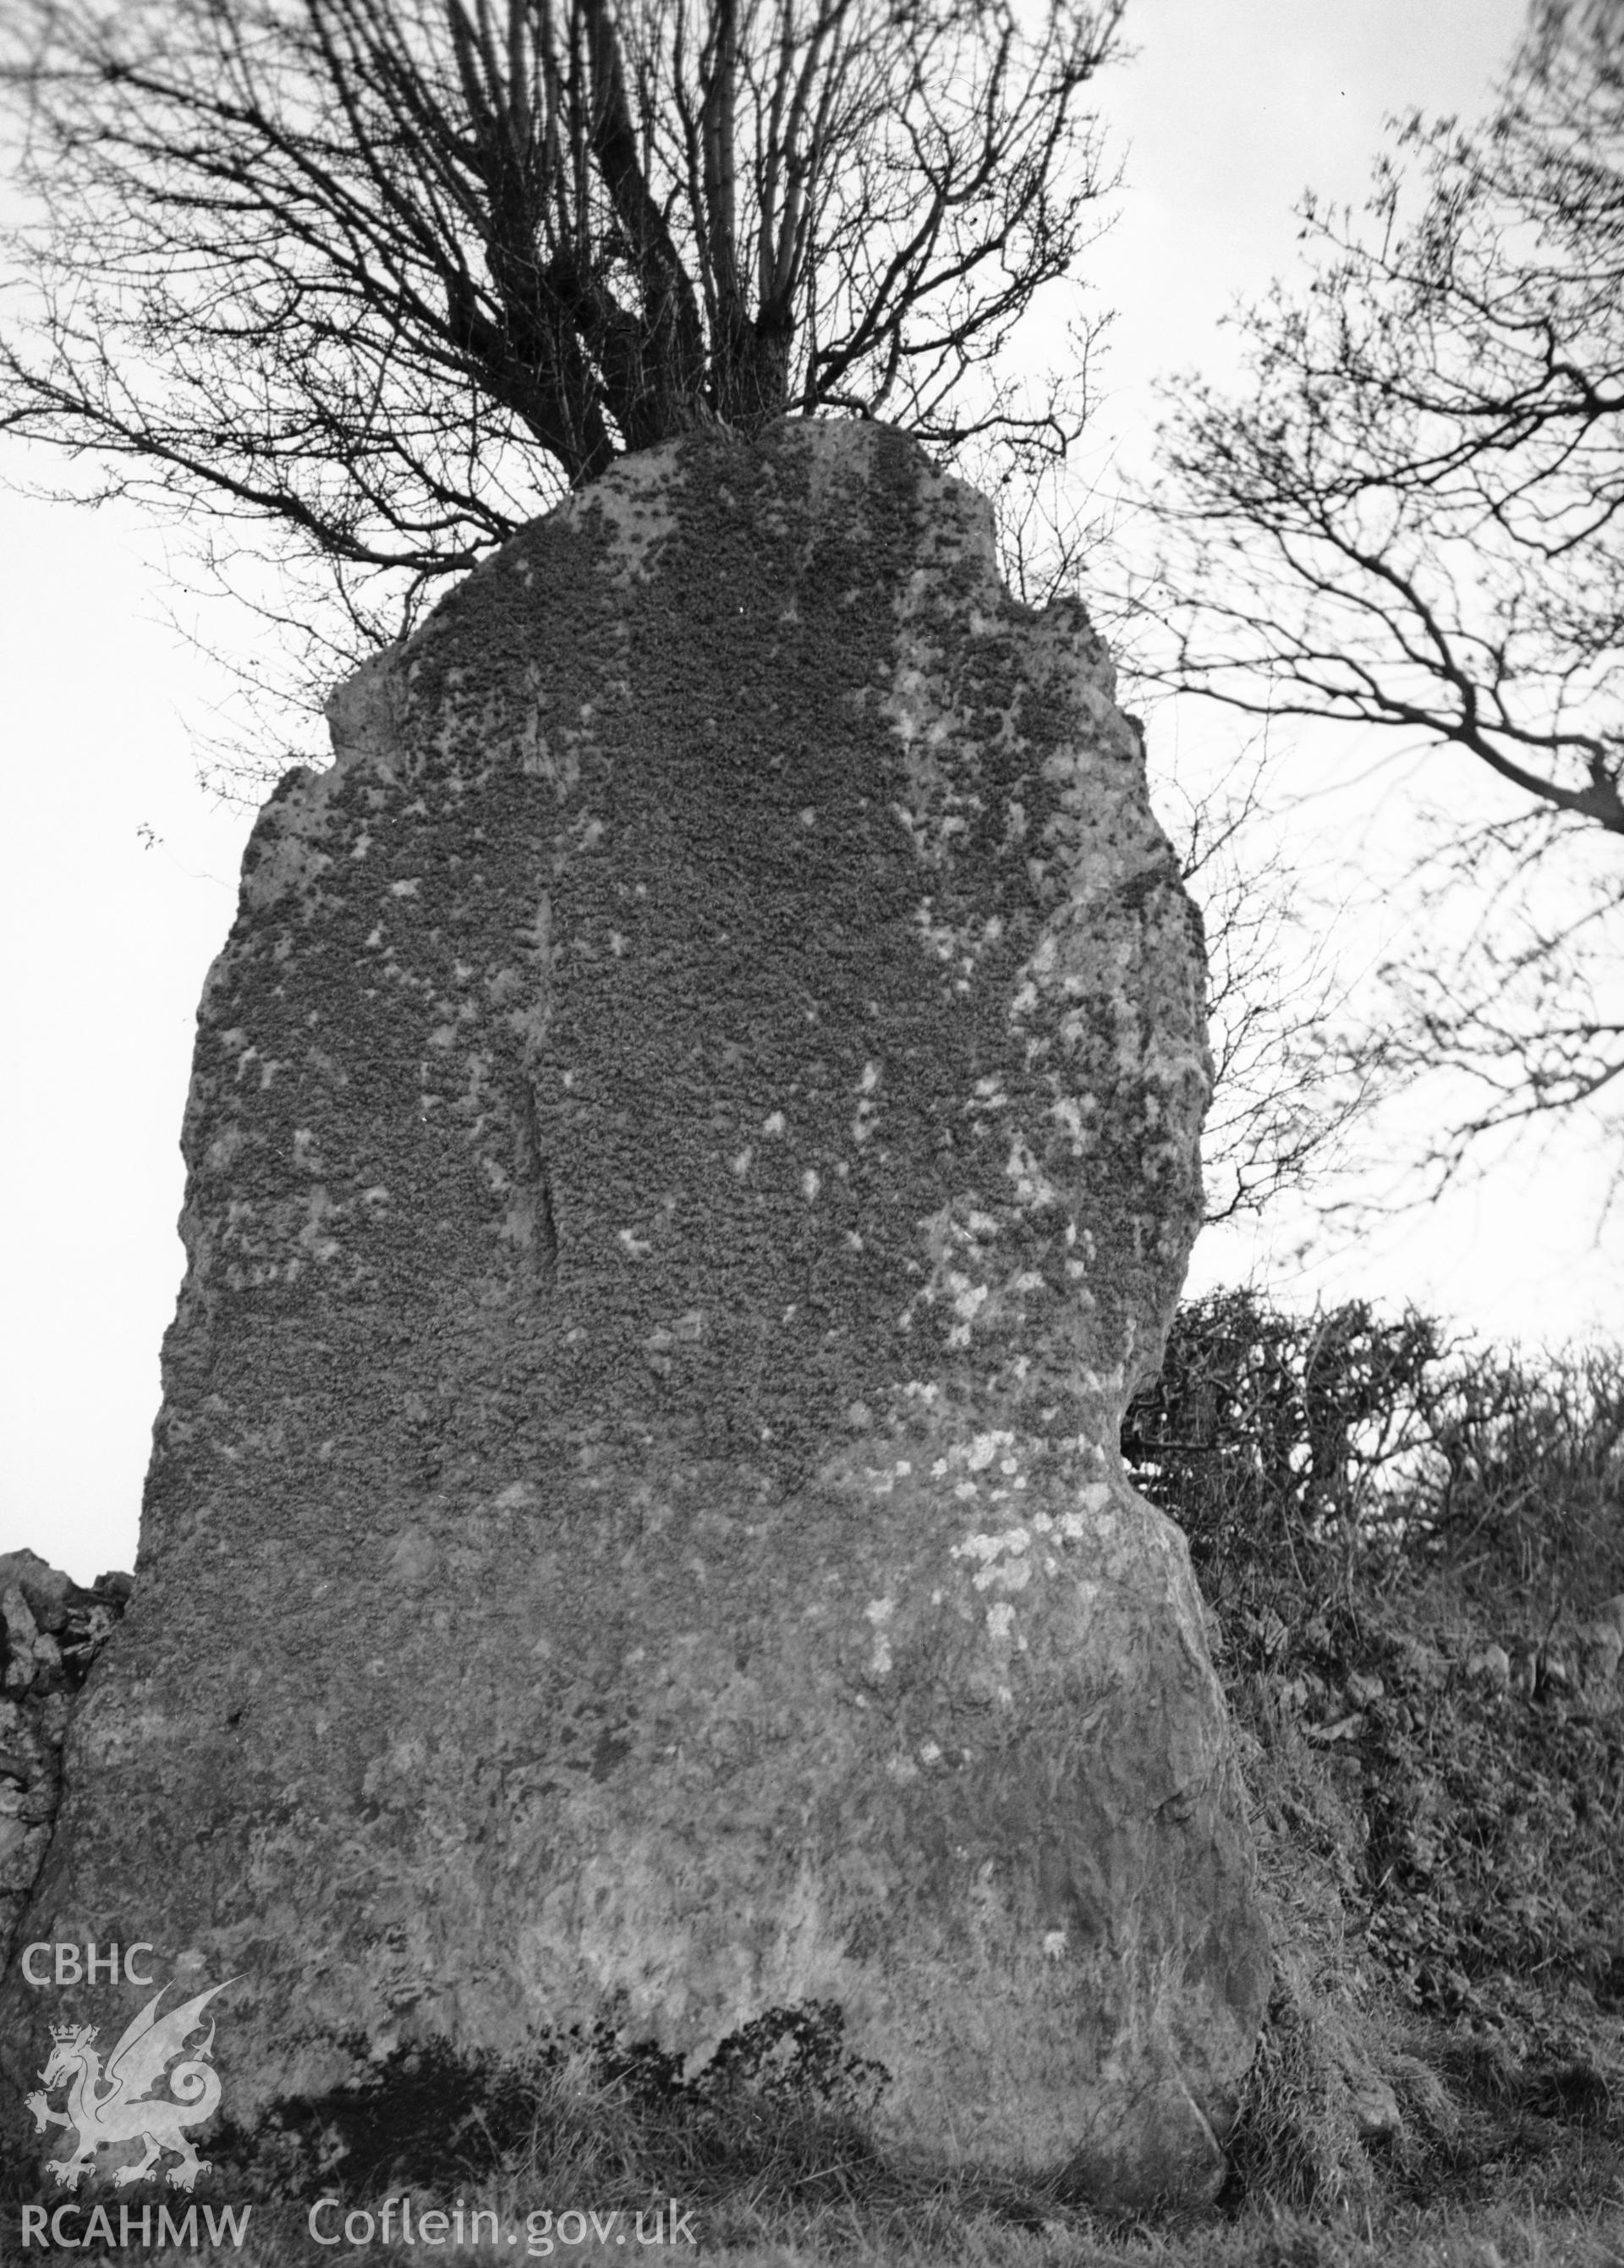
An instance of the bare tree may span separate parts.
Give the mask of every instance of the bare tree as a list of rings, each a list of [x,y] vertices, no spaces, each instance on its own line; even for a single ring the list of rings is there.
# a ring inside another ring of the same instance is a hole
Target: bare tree
[[[206,524],[209,559],[228,568],[233,531],[295,572],[314,561],[363,644],[397,631],[400,611],[614,460],[711,420],[749,432],[783,412],[893,417],[948,455],[977,442],[1032,470],[1080,428],[1088,332],[1071,378],[1026,388],[1001,366],[1012,331],[1043,289],[1069,275],[1107,180],[1081,92],[1113,50],[1124,0],[1048,0],[1031,35],[1005,0],[8,0],[2,77],[26,125],[21,174],[40,217],[11,239],[24,305],[0,340],[0,423],[94,465],[99,496],[127,493]]]
[[[1366,1067],[1346,1060],[1331,1036],[1349,1000],[1326,938],[1304,918],[1301,877],[1292,871],[1266,790],[1269,764],[1255,748],[1238,755],[1224,772],[1194,792],[1172,771],[1155,780],[1157,806],[1172,834],[1182,876],[1202,915],[1209,962],[1208,1011],[1215,1072],[1214,1095],[1202,1133],[1202,1171],[1208,1226],[1268,1212],[1286,1195],[1312,1192],[1334,1174],[1370,1104],[1372,1083]]]
[[[1616,972],[1624,815],[1624,19],[1612,0],[1545,0],[1491,119],[1475,133],[1415,118],[1400,127],[1362,221],[1308,199],[1301,212],[1314,271],[1305,293],[1282,289],[1241,317],[1250,351],[1252,390],[1236,401],[1192,381],[1164,432],[1167,478],[1154,501],[1167,547],[1144,606],[1145,665],[1157,679],[1262,716],[1345,718],[1465,753],[1502,784],[1471,790],[1469,767],[1447,768],[1423,896],[1450,921],[1415,932],[1393,959],[1380,1019],[1346,1037],[1350,1062],[1388,1082],[1447,1065],[1475,1083],[1440,1127],[1433,1160],[1451,1172],[1481,1135],[1591,1101],[1624,1075],[1624,1015]]]
[[[100,495],[128,494],[181,513],[205,570],[247,593],[276,634],[241,666],[261,690],[240,771],[260,776],[285,656],[300,658],[311,710],[364,646],[395,634],[424,596],[614,458],[716,419],[746,433],[784,411],[893,416],[993,490],[1012,581],[1035,604],[1073,580],[1100,531],[1062,501],[1056,475],[1089,410],[1088,330],[1062,378],[1012,379],[1010,335],[1040,293],[1072,272],[1109,180],[1081,92],[1113,49],[1123,0],[1047,0],[1041,14],[986,0],[11,0],[7,82],[29,129],[22,172],[43,218],[12,241],[26,306],[0,341],[0,414],[12,430],[91,460]],[[1238,773],[1176,821],[1187,875],[1208,909],[1221,1095],[1208,1141],[1215,1217],[1256,1209],[1321,1160],[1343,1123],[1307,1061],[1323,990],[1286,1002],[1281,892],[1237,859],[1258,799]]]

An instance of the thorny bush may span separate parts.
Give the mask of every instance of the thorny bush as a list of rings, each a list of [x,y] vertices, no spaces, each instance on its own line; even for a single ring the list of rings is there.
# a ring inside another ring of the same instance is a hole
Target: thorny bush
[[[1536,1357],[1451,1343],[1440,1324],[1412,1309],[1385,1322],[1363,1300],[1308,1314],[1283,1314],[1243,1287],[1189,1303],[1175,1317],[1161,1373],[1131,1403],[1122,1430],[1121,1450],[1140,1486],[1184,1528],[1208,1596],[1222,1609],[1256,1557],[1272,1549],[1336,1564],[1346,1594],[1356,1568],[1361,1582],[1443,1565],[1488,1585],[1539,1586],[1582,1613],[1624,1586],[1624,1350],[1605,1346]]]

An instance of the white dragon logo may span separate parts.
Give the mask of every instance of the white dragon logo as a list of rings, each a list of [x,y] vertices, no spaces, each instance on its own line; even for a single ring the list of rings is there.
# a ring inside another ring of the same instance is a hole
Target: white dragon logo
[[[165,1985],[129,2024],[108,2057],[105,2075],[93,2043],[95,2027],[52,2026],[52,2052],[40,2074],[44,2089],[26,2098],[40,2134],[54,2124],[77,2133],[73,2152],[50,2161],[56,2183],[74,2191],[98,2147],[141,2139],[146,2147],[140,2162],[120,2168],[112,2177],[116,2187],[139,2181],[158,2165],[165,2149],[178,2154],[180,2161],[167,2169],[168,2183],[189,2192],[200,2174],[209,2170],[182,2129],[206,2122],[221,2101],[221,2080],[209,2061],[216,2027],[210,2018],[207,2039],[168,2075],[173,2101],[148,2095],[201,2022],[202,2010],[225,1984],[211,1987],[158,2019]],[[49,2108],[48,2093],[65,2080],[70,2095],[66,2112]]]

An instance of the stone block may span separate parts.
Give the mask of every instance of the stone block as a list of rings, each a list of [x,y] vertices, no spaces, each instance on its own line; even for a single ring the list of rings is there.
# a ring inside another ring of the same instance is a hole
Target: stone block
[[[334,766],[287,777],[254,828],[236,924],[205,989],[186,1126],[187,1272],[170,1336],[133,1602],[73,1719],[63,1806],[26,1927],[33,1937],[156,1944],[157,1974],[231,1985],[210,2010],[232,2123],[356,2077],[397,2045],[437,2039],[484,2066],[597,2022],[703,2064],[772,2011],[835,2007],[850,2051],[884,2066],[881,2134],[943,2157],[1069,2173],[1105,2204],[1212,2197],[1270,1976],[1232,1741],[1183,1536],[1128,1484],[1116,1446],[1125,1402],[1157,1361],[1200,1214],[1198,1138],[1209,1087],[1200,924],[1147,800],[1141,737],[1115,705],[1111,661],[1075,601],[1033,613],[999,585],[987,503],[884,425],[789,422],[748,445],[708,433],[630,459],[513,541],[333,701]],[[12,1985],[0,2006],[0,2058],[13,2103],[38,2062],[39,2003]],[[102,1987],[57,1996],[83,2021],[129,2013]]]

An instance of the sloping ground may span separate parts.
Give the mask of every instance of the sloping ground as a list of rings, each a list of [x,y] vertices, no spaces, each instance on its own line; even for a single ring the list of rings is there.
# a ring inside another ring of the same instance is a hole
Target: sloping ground
[[[1598,2259],[1624,2259],[1624,1712],[1615,1650],[1562,1626],[1531,1591],[1490,1595],[1444,1572],[1322,1595],[1330,1570],[1305,1555],[1303,1567],[1249,1582],[1247,1601],[1225,1616],[1223,1672],[1244,1736],[1277,1954],[1275,1997],[1235,2158],[1231,2204],[1273,2204],[1386,2234],[1384,2258],[1406,2224],[1576,2212],[1598,2222]]]
[[[1437,1328],[1414,1314],[1384,1324],[1360,1306],[1326,1318],[1287,1319],[1235,1294],[1184,1312],[1161,1383],[1131,1417],[1124,1441],[1146,1484],[1185,1521],[1220,1645],[1219,1668],[1240,1730],[1276,1949],[1275,1989],[1226,2195],[1242,2259],[1277,2257],[1242,2231],[1282,2212],[1308,2219],[1295,2259],[1624,2260],[1624,1364],[1606,1349],[1544,1362],[1445,1347]]]

